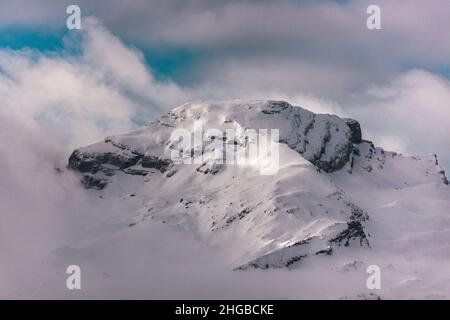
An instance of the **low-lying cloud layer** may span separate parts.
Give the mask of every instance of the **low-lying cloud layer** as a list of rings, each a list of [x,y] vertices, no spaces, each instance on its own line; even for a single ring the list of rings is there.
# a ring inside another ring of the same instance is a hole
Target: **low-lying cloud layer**
[[[2,297],[20,296],[24,294],[33,295],[33,291],[45,276],[49,269],[40,266],[43,260],[55,249],[79,237],[79,222],[91,220],[95,212],[88,203],[85,192],[80,186],[77,177],[64,170],[71,150],[77,146],[101,139],[106,135],[129,130],[135,125],[136,119],[147,118],[160,113],[161,106],[166,106],[177,94],[178,88],[170,83],[162,84],[156,83],[142,61],[140,54],[135,50],[127,48],[93,19],[86,22],[85,32],[79,37],[67,37],[67,47],[61,52],[41,52],[29,49],[18,51],[0,49],[0,94],[2,98],[0,110],[0,137],[3,142],[0,151],[0,168],[2,175],[0,183],[0,284]],[[75,46],[77,53],[71,51]]]

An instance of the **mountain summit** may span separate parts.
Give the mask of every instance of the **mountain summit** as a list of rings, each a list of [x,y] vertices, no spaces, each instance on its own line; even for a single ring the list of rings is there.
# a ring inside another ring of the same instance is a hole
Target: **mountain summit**
[[[108,137],[104,141],[76,149],[69,158],[68,167],[81,174],[83,185],[99,196],[99,200],[109,205],[123,206],[123,228],[130,228],[143,223],[164,223],[187,231],[207,245],[222,251],[230,267],[241,270],[252,268],[297,268],[305,258],[332,255],[348,247],[368,250],[395,236],[397,231],[387,222],[398,216],[387,218],[380,211],[407,216],[406,199],[413,198],[418,189],[433,189],[437,197],[447,198],[448,194],[448,182],[434,155],[419,157],[409,157],[377,147],[371,142],[362,139],[361,127],[356,120],[325,114],[316,114],[283,101],[228,101],[188,103],[175,108],[158,120],[130,133]],[[258,154],[252,158],[252,141],[263,141],[262,137],[277,147],[269,152],[276,160],[277,169],[270,174],[261,174],[262,159]],[[248,161],[237,161],[239,154],[246,156]]]

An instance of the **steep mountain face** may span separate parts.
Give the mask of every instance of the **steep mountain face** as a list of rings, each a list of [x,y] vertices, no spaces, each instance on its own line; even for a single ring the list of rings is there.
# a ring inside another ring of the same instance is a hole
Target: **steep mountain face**
[[[362,190],[368,193],[409,190],[417,186],[433,184],[447,192],[447,180],[434,155],[423,157],[408,157],[376,147],[371,142],[362,140],[360,124],[352,119],[342,119],[333,115],[316,114],[283,101],[231,101],[185,104],[172,110],[168,114],[140,129],[127,134],[108,137],[102,142],[75,150],[69,159],[68,167],[80,173],[84,185],[94,193],[107,205],[123,207],[123,228],[131,228],[143,222],[163,223],[187,230],[195,237],[224,254],[231,268],[243,270],[251,268],[296,268],[307,257],[332,255],[346,247],[355,247],[370,250],[378,230],[371,225],[371,210]],[[269,132],[278,129],[277,170],[269,175],[261,174],[264,159],[257,157],[245,163],[236,161],[235,154],[249,154],[255,136],[251,132]],[[192,132],[193,139],[181,139],[175,132]]]

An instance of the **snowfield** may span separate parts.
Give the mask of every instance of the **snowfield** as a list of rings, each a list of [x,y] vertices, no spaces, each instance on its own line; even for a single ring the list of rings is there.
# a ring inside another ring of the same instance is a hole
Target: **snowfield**
[[[79,185],[82,202],[78,213],[69,212],[73,236],[48,247],[48,252],[43,251],[34,273],[29,273],[20,284],[0,278],[7,291],[0,289],[0,297],[49,298],[238,298],[301,299],[308,298],[331,299],[391,299],[450,298],[450,187],[435,155],[411,157],[385,150],[362,138],[358,121],[317,114],[281,101],[218,101],[183,104],[158,120],[130,133],[108,137],[104,141],[74,150],[66,168],[59,176],[83,181]],[[190,151],[191,146],[170,138],[174,129],[193,128],[195,121],[201,120],[205,128],[234,129],[237,135],[221,137],[224,148],[237,148],[245,151],[248,147],[245,129],[279,129],[279,169],[275,175],[260,175],[258,164],[221,164],[214,156],[215,149],[207,147],[218,137],[206,137],[206,146]],[[82,272],[82,290],[70,291],[65,288],[65,268],[71,264],[80,265]],[[378,265],[381,269],[381,289],[370,290],[366,286],[368,265]],[[202,161],[186,164],[175,163],[171,157],[173,153],[202,157]]]

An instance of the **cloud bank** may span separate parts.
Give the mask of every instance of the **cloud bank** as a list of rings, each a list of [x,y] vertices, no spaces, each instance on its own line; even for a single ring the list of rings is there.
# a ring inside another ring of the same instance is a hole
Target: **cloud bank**
[[[69,36],[66,40],[66,46],[62,52],[41,52],[30,49],[16,51],[7,49],[0,49],[0,135],[2,142],[0,150],[0,168],[2,175],[0,189],[0,297],[9,297],[31,296],[38,292],[51,268],[42,267],[42,263],[55,249],[80,238],[81,222],[94,222],[96,213],[75,176],[65,170],[68,155],[77,146],[102,139],[105,135],[130,130],[140,118],[149,119],[152,115],[159,114],[162,107],[177,99],[179,89],[171,83],[156,83],[151,73],[146,67],[139,52],[124,45],[107,31],[93,18],[86,21],[86,29],[81,35]]]
[[[103,1],[88,1],[82,0],[77,2],[82,9],[83,16],[93,15],[100,18],[107,28],[120,37],[144,50],[152,62],[158,54],[164,63],[166,54],[174,54],[176,63],[178,58],[184,61],[170,75],[188,84],[227,86],[238,81],[244,85],[251,80],[252,87],[264,91],[268,88],[276,88],[286,94],[294,94],[300,90],[324,98],[342,100],[346,95],[363,90],[368,83],[385,84],[388,79],[412,66],[431,71],[449,68],[450,44],[444,31],[450,29],[447,0],[437,0],[430,3],[418,0],[401,1],[379,0],[376,4],[381,8],[382,30],[370,31],[366,28],[366,10],[372,1],[318,1],[306,0],[300,1],[284,0],[275,2],[269,1],[198,1],[194,3],[178,0],[135,0],[125,3],[119,0]],[[4,2],[0,14],[0,29],[19,25],[55,29],[65,27],[65,9],[72,1],[39,0],[32,2],[20,0]],[[188,57],[178,57],[184,54]]]
[[[168,82],[163,84],[157,83],[143,62],[141,54],[136,50],[125,46],[107,31],[94,19],[88,19],[85,23],[85,29],[81,35],[72,35],[65,38],[66,46],[62,52],[41,52],[30,49],[16,51],[5,49],[0,50],[0,94],[2,98],[2,107],[0,111],[7,117],[13,117],[28,125],[37,124],[57,128],[72,142],[72,146],[101,138],[107,133],[130,130],[134,118],[141,116],[147,119],[161,113],[161,108],[180,100],[177,86]],[[74,54],[73,47],[79,51]]]

